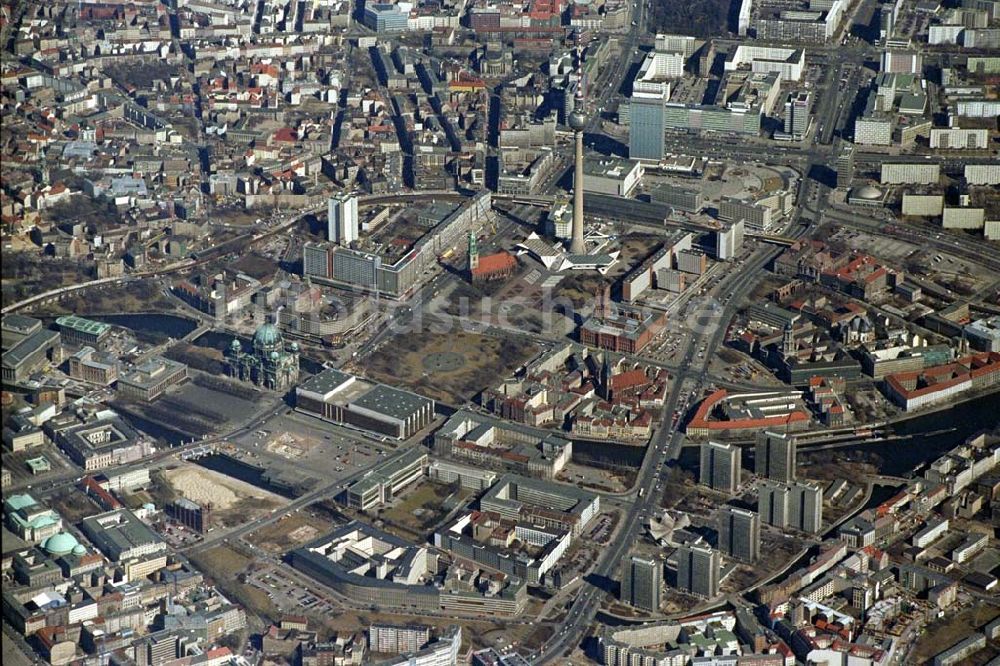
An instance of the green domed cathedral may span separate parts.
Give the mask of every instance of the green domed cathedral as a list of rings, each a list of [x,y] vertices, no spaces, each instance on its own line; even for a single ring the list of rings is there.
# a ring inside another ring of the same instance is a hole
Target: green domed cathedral
[[[267,389],[283,391],[288,389],[297,382],[299,374],[299,348],[297,343],[285,344],[281,333],[277,326],[272,323],[264,323],[256,329],[253,337],[251,350],[244,350],[238,339],[234,339],[226,352],[227,370],[229,375]]]

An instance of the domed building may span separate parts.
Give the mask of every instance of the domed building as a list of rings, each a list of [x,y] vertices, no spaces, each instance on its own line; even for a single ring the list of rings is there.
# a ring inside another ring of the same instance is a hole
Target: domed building
[[[279,329],[275,324],[268,322],[258,327],[252,339],[252,349],[246,351],[238,339],[234,339],[226,353],[227,372],[231,376],[267,389],[283,391],[288,389],[298,381],[299,373],[299,351],[298,344],[294,342],[286,345]]]
[[[42,547],[45,552],[50,556],[54,558],[71,554],[85,554],[86,550],[73,535],[66,532],[60,532],[50,537],[43,542]]]

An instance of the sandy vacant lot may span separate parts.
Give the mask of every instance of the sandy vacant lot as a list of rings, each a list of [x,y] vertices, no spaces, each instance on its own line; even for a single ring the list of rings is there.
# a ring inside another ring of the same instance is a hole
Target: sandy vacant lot
[[[263,500],[270,500],[277,504],[284,500],[281,497],[249,484],[195,465],[187,465],[165,471],[165,477],[174,490],[188,499],[200,504],[211,503],[214,509],[223,511],[232,507],[241,500],[247,498],[255,498]]]

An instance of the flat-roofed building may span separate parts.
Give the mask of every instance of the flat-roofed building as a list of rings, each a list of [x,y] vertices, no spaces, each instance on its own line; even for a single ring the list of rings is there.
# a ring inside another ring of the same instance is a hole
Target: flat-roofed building
[[[117,415],[103,415],[86,422],[55,423],[53,419],[45,424],[46,432],[73,461],[88,471],[135,462],[152,453],[154,449],[152,442],[146,438]]]
[[[641,181],[643,176],[643,165],[636,160],[627,160],[612,158],[584,160],[584,170],[583,187],[585,192],[595,192],[617,196],[628,197]]]
[[[386,654],[396,654],[419,651],[430,639],[430,630],[428,626],[415,624],[407,625],[399,625],[380,623],[376,623],[369,626],[368,632],[369,638],[369,651]]]
[[[461,487],[477,491],[485,490],[494,484],[499,476],[496,471],[448,461],[436,460],[430,463],[427,470],[428,477],[432,480],[448,484],[458,482]]]
[[[938,183],[940,176],[940,165],[936,163],[883,163],[881,167],[880,180],[881,184],[910,184],[933,185]]]
[[[119,370],[119,363],[117,357],[110,353],[97,351],[93,347],[85,346],[69,358],[69,375],[75,379],[86,382],[106,386],[118,380]]]
[[[120,509],[86,518],[81,522],[80,527],[89,540],[112,562],[118,563],[164,552],[166,551],[166,543],[150,528],[127,509]]]
[[[686,544],[678,548],[676,553],[677,563],[677,587],[691,594],[704,598],[713,598],[719,594],[721,557],[718,551],[705,544]]]
[[[43,328],[41,321],[20,315],[6,315],[2,321],[2,378],[4,382],[20,382],[48,364],[58,365],[62,360],[61,336],[59,332]]]
[[[741,449],[735,445],[711,441],[707,441],[701,445],[699,476],[700,483],[712,489],[728,493],[734,493],[740,485],[741,467]]]
[[[376,384],[330,367],[296,387],[296,409],[330,421],[400,439],[408,438],[428,425],[434,418],[435,401],[411,392],[382,384]]]
[[[153,357],[146,360],[121,376],[117,385],[117,390],[122,396],[133,399],[147,401],[153,401],[165,392],[169,387],[182,382],[188,378],[187,368],[185,364],[161,357]]]
[[[403,488],[421,478],[427,466],[429,456],[421,445],[408,449],[371,469],[364,477],[352,483],[344,490],[342,497],[347,505],[363,511],[378,507],[398,495]]]
[[[71,345],[88,345],[100,348],[111,333],[112,325],[71,315],[57,318],[56,322],[64,343]]]
[[[597,494],[574,487],[543,480],[509,474],[502,477],[480,500],[480,506],[483,511],[494,511],[502,517],[514,520],[521,519],[548,527],[556,527],[569,530],[574,536],[578,535],[600,511],[600,498]]]

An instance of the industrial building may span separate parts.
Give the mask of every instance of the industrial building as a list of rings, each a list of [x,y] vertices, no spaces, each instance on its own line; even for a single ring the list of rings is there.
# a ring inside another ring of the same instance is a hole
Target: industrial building
[[[420,431],[433,420],[435,405],[433,400],[402,389],[369,381],[333,368],[328,368],[299,385],[295,390],[296,409],[332,422],[400,439],[405,439]]]

